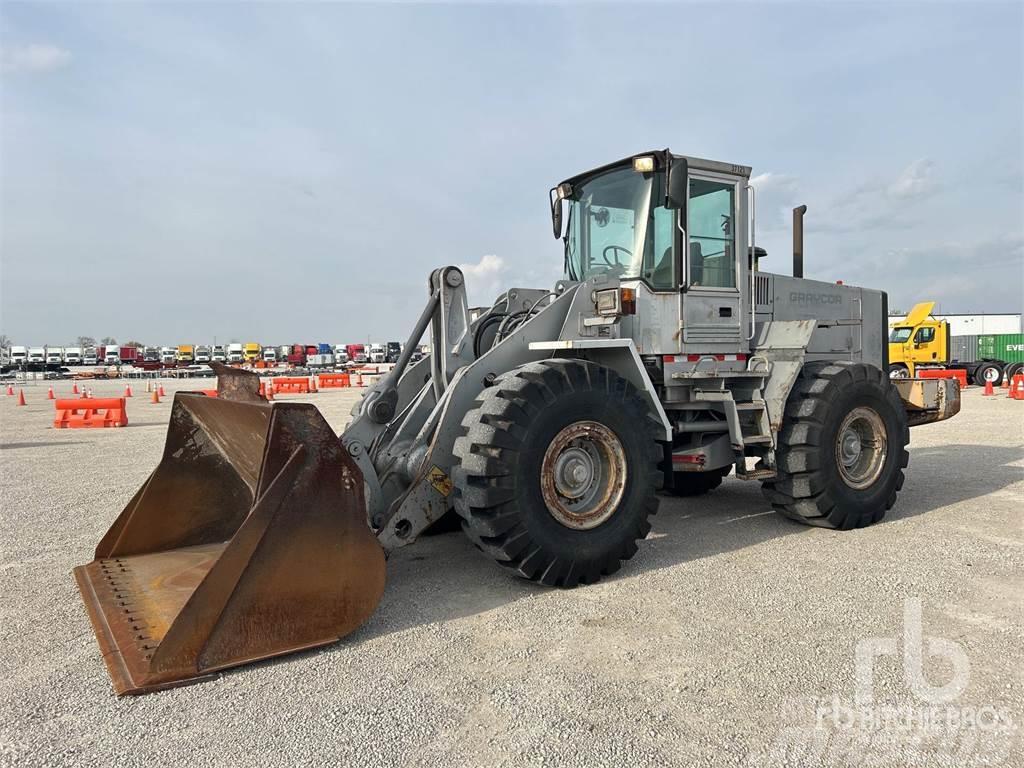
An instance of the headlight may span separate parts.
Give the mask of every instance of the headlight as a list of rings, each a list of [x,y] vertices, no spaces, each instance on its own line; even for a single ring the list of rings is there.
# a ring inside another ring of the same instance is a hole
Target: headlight
[[[620,314],[619,289],[609,289],[607,290],[597,291],[595,295],[596,310],[598,315],[605,316],[615,316]]]

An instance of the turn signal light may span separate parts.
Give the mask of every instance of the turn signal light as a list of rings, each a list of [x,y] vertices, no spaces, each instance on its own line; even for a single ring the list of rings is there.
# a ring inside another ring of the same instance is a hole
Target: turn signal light
[[[620,306],[622,315],[636,315],[636,293],[635,289],[629,288],[620,288]]]

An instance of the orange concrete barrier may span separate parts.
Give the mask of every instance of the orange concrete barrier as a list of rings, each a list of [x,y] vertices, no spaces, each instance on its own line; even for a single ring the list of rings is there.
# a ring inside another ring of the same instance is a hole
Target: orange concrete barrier
[[[961,389],[968,387],[966,371],[962,370],[930,369],[918,369],[915,373],[915,377],[921,379],[956,379],[959,383]]]
[[[120,427],[128,425],[124,398],[95,399],[88,398],[84,399],[55,400],[56,416],[53,424],[55,428],[91,428]]]
[[[319,385],[320,389],[335,388],[351,387],[351,379],[349,374],[345,373],[324,373],[318,375],[319,381]]]
[[[311,393],[310,379],[303,377],[276,377],[271,380],[273,394],[283,393]]]

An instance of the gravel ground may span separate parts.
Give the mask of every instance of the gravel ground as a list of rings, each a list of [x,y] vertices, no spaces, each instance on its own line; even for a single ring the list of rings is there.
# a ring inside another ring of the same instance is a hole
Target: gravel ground
[[[664,499],[647,542],[619,574],[596,586],[557,592],[517,580],[477,551],[458,533],[425,537],[390,558],[388,588],[376,615],[355,634],[327,648],[231,671],[209,682],[141,697],[115,698],[70,570],[91,558],[94,545],[158,460],[171,404],[152,405],[136,383],[125,430],[54,430],[45,386],[26,387],[27,407],[0,395],[0,589],[0,764],[7,765],[485,765],[1024,765],[1019,727],[1024,717],[1022,500],[1024,495],[1024,404],[968,390],[961,415],[951,421],[914,429],[910,470],[899,501],[883,523],[863,531],[835,532],[799,526],[771,513],[755,485],[730,478],[713,494],[699,500]],[[874,714],[895,711],[905,720],[873,729],[852,720],[855,648],[869,638],[893,638],[897,649],[916,648],[903,613],[920,601],[924,636],[948,641],[925,650],[924,678],[931,687],[954,681],[958,652],[965,657],[969,683],[937,708],[946,725],[923,720],[939,693],[908,686],[908,665],[898,651],[873,663]],[[310,398],[339,430],[358,391],[323,392]],[[95,396],[117,394],[123,386],[112,382],[93,385]]]

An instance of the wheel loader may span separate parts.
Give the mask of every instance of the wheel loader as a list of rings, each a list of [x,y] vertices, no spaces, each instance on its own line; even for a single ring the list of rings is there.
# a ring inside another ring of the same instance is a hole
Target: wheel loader
[[[179,392],[174,399],[163,459],[100,541],[93,561],[74,572],[117,694],[136,694],[197,680],[229,667],[334,642],[369,620],[384,590],[386,554],[409,544],[452,509],[473,544],[515,575],[555,588],[591,584],[617,571],[645,538],[661,492],[691,496],[712,491],[728,474],[761,484],[767,503],[784,517],[810,525],[849,530],[878,522],[896,501],[908,461],[909,426],[947,419],[959,411],[960,392],[953,380],[888,379],[886,293],[803,278],[803,206],[794,211],[794,275],[771,274],[758,269],[765,252],[754,243],[755,198],[748,167],[656,151],[638,154],[566,179],[549,191],[553,231],[563,246],[564,276],[551,288],[508,288],[489,308],[469,312],[463,273],[452,265],[433,271],[426,304],[392,370],[368,390],[339,437],[313,405],[263,400],[257,375],[218,365],[218,397]],[[412,353],[428,330],[432,353],[413,363]]]

